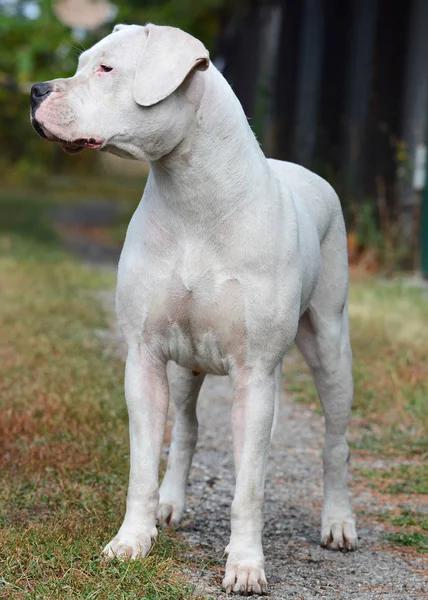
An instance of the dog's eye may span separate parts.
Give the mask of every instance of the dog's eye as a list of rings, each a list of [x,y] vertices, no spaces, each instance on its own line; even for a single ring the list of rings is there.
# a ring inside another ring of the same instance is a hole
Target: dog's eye
[[[101,64],[100,66],[100,70],[104,72],[111,72],[113,69],[114,68]]]

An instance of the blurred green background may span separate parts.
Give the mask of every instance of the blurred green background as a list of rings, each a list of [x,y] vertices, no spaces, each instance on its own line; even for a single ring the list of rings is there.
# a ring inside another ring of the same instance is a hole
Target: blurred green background
[[[121,0],[111,5],[105,17],[98,26],[89,28],[68,26],[60,21],[51,1],[45,0],[26,2],[0,1],[0,171],[3,175],[3,182],[11,186],[44,181],[52,174],[88,174],[101,167],[99,158],[88,153],[71,159],[65,155],[54,145],[42,143],[32,130],[29,121],[29,89],[34,82],[70,76],[74,73],[79,53],[109,33],[116,22],[137,23],[154,22],[174,24],[190,31],[210,44],[216,31],[217,23],[216,9],[223,0],[202,0],[198,2],[175,0],[165,2],[129,0]],[[88,17],[82,16],[82,24],[90,20],[91,5],[98,3],[88,1]]]
[[[122,197],[134,198],[138,186],[141,191],[148,168],[87,152],[71,157],[63,154],[57,146],[42,142],[32,130],[29,121],[29,90],[33,83],[73,74],[79,52],[110,32],[115,22],[177,25],[201,39],[210,50],[211,58],[232,85],[266,154],[303,164],[327,179],[340,194],[350,234],[350,260],[370,271],[382,269],[390,273],[400,269],[428,270],[428,199],[424,200],[426,172],[426,138],[428,114],[428,5],[426,0],[231,0],[15,0],[0,0],[0,169],[2,184],[10,190],[57,189],[89,195],[88,188],[117,197],[116,183],[120,183]],[[100,176],[107,185],[99,191]]]

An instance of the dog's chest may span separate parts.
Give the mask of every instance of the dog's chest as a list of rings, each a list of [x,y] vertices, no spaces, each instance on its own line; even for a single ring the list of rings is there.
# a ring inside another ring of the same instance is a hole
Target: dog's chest
[[[242,287],[237,278],[226,272],[215,260],[193,253],[191,260],[185,253],[173,262],[149,273],[143,264],[140,269],[122,269],[118,290],[118,315],[126,338],[130,341],[137,338],[168,360],[173,360],[182,366],[196,370],[218,374],[229,373],[232,361],[239,360],[244,344],[245,332]]]

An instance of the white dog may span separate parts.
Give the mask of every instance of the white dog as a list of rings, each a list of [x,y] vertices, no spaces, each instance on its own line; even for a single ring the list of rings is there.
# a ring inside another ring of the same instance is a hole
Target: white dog
[[[119,265],[116,312],[128,346],[125,386],[130,426],[130,475],[126,514],[119,532],[103,551],[109,556],[145,556],[157,532],[156,521],[176,525],[184,511],[186,484],[197,438],[196,400],[206,373],[231,376],[235,394],[232,416],[236,487],[231,513],[231,532],[223,588],[228,592],[263,593],[267,591],[262,544],[264,481],[276,400],[281,391],[281,365],[285,352],[295,340],[312,372],[325,414],[324,479],[321,544],[334,549],[353,550],[358,542],[347,490],[348,447],[345,438],[353,394],[352,359],[348,333],[346,236],[340,203],[333,189],[320,177],[297,165],[266,159],[230,86],[211,63],[204,44],[178,29],[151,25],[122,25],[81,56],[75,76],[35,85],[32,90],[32,122],[37,132],[72,153],[89,147],[150,162],[151,169],[143,197],[129,226]],[[166,474],[158,491],[158,467],[169,400],[169,388],[166,368],[169,361],[176,363],[173,395],[177,413]]]

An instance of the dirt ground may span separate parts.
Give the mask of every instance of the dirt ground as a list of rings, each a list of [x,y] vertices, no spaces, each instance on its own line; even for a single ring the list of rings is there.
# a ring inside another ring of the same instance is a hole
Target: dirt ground
[[[423,556],[409,550],[392,547],[382,538],[383,526],[374,515],[397,507],[380,500],[375,490],[361,485],[353,475],[356,466],[369,468],[386,466],[379,457],[367,455],[351,458],[351,494],[359,532],[360,546],[358,552],[345,554],[322,549],[319,545],[319,531],[322,500],[322,473],[321,452],[324,426],[322,416],[283,395],[267,473],[266,488],[264,543],[267,576],[271,600],[290,599],[309,600],[323,598],[330,600],[411,600],[428,596],[427,564]],[[196,587],[196,592],[208,598],[226,598],[220,587],[225,562],[223,551],[228,542],[230,508],[234,486],[230,417],[231,405],[231,387],[227,377],[207,377],[198,403],[199,439],[190,476],[187,507],[184,519],[178,530],[190,548],[198,566],[186,573]],[[112,318],[112,332],[108,343],[124,356],[124,348]],[[103,295],[104,304],[111,310],[114,300],[110,292]],[[398,497],[391,502],[398,503],[404,499]],[[171,408],[170,424],[174,416]]]

